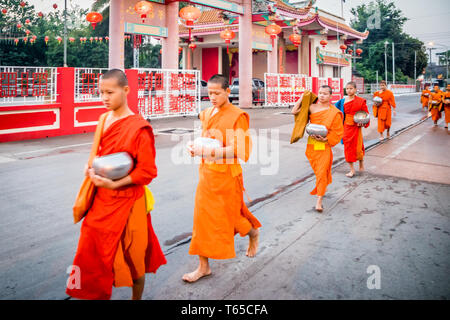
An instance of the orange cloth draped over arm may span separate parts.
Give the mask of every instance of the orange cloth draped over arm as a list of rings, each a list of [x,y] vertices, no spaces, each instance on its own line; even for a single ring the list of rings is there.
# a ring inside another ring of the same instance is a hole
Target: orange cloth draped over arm
[[[361,111],[369,112],[365,99],[359,97],[355,97],[354,100],[348,102],[344,104],[345,119],[344,124],[344,134],[343,138],[345,158],[347,162],[355,162],[358,160],[362,160],[365,153],[362,132],[362,127],[358,126],[353,120],[353,116],[354,116],[356,112]],[[363,126],[367,128],[370,124],[370,122]]]
[[[242,170],[237,158],[248,160],[251,150],[251,140],[248,133],[249,123],[248,115],[240,109],[230,104],[221,107],[217,113],[211,116],[211,109],[204,110],[200,116],[203,128],[202,135],[221,141],[224,147],[234,145],[235,157],[233,161],[217,161],[213,163],[202,161],[199,168],[199,180],[195,197],[194,218],[192,238],[188,254],[202,256],[215,259],[229,259],[235,257],[234,237],[237,232],[242,236],[246,235],[252,227],[259,228],[261,224],[246,207],[243,196],[244,189],[243,185]],[[247,140],[250,145],[243,146],[239,141]]]
[[[316,185],[315,189],[311,191],[311,195],[323,196],[325,194],[327,187],[332,181],[331,169],[333,161],[333,156],[331,148],[340,142],[344,134],[343,119],[342,113],[335,107],[331,106],[329,109],[315,113],[310,114],[310,123],[324,125],[328,128],[328,133],[327,137],[328,141],[325,145],[324,150],[315,150],[314,144],[310,143],[307,144],[307,148],[305,154],[307,157],[316,176]]]
[[[375,92],[374,97],[377,96],[381,97],[383,100],[382,104],[378,108],[378,132],[382,133],[385,130],[390,128],[392,120],[391,109],[396,107],[395,99],[393,94],[389,89],[384,91],[379,91]]]
[[[144,185],[150,183],[157,175],[157,169],[154,161],[155,157],[154,140],[151,126],[140,115],[132,115],[115,122],[104,131],[100,144],[98,156],[102,156],[118,152],[128,152],[134,160],[135,165],[130,174],[133,184],[114,190],[103,188],[97,188],[95,197],[91,208],[86,215],[82,224],[79,242],[73,265],[78,267],[80,274],[80,287],[68,286],[66,292],[70,296],[81,299],[109,299],[112,292],[112,287],[115,281],[120,285],[132,285],[132,279],[142,276],[143,271],[155,271],[162,264],[166,262],[157,238],[152,229],[150,215],[146,215],[144,199]],[[121,256],[125,258],[119,262]]]

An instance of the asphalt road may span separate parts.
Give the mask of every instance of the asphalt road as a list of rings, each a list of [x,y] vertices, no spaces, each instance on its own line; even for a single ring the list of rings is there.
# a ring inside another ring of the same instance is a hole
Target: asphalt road
[[[93,133],[61,137],[0,144],[0,299],[63,299],[67,297],[64,291],[67,277],[66,270],[72,263],[78,240],[80,225],[73,225],[71,208],[82,179],[82,168],[87,160]],[[199,120],[192,118],[152,120],[156,138],[158,176],[150,185],[156,200],[155,209],[152,213],[153,225],[169,261],[156,276],[148,276],[148,286],[161,284],[172,279],[170,275],[187,266],[188,261],[194,261],[186,254],[191,231],[195,191],[198,179],[198,166],[184,151],[184,144],[193,137],[192,133],[180,134],[166,134],[164,130],[177,128],[180,133],[187,129],[199,134]],[[251,199],[250,203],[253,207],[311,176],[312,171],[304,154],[306,138],[291,146],[289,142],[294,119],[287,108],[273,109],[248,109],[253,133],[254,149],[249,162],[243,165],[245,186]],[[419,107],[419,95],[397,96],[397,116],[393,118],[392,133],[424,118],[427,114]],[[370,127],[364,130],[364,138],[367,144],[374,143],[378,137],[375,119]],[[121,288],[114,291],[113,298],[126,298],[129,294],[129,288]],[[343,145],[338,145],[334,150],[334,158],[338,160],[343,158]]]

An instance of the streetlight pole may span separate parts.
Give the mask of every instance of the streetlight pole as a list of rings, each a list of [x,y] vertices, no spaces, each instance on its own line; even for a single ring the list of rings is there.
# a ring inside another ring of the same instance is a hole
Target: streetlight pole
[[[395,84],[395,55],[394,46],[394,42],[392,42],[392,61],[393,77],[393,84]]]
[[[63,63],[64,67],[67,67],[67,0],[65,0],[64,3],[64,54]]]
[[[384,45],[385,43],[385,79],[387,85],[387,51],[386,51],[387,49],[388,41],[385,41]]]

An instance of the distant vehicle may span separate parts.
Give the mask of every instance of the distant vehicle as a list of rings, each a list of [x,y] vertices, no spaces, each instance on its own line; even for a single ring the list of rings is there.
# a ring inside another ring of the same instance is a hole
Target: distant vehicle
[[[207,82],[203,80],[200,80],[200,100],[209,100],[209,97],[207,87]]]
[[[263,104],[265,95],[264,93],[265,91],[265,84],[262,80],[257,78],[253,78],[252,81],[252,99],[253,103],[259,103]],[[231,102],[232,102],[239,99],[239,78],[235,78],[232,83],[230,87],[231,92],[229,96],[230,103]]]

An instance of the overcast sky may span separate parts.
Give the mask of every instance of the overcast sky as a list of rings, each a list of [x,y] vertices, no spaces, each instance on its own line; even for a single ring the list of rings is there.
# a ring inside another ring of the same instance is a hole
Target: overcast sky
[[[418,38],[427,44],[431,41],[435,42],[435,47],[440,50],[446,46],[450,47],[450,23],[448,23],[450,15],[450,0],[395,0],[394,3],[403,13],[410,20],[405,23],[404,31],[414,37]],[[341,0],[317,0],[316,4],[319,8],[337,15],[341,15]],[[37,11],[48,11],[53,10],[52,6],[55,2],[59,8],[64,8],[64,0],[28,0],[29,3],[35,5]],[[350,12],[352,8],[364,3],[368,3],[370,1],[358,0],[346,0],[344,4],[344,16],[348,23],[352,16]],[[82,7],[89,8],[95,0],[66,0],[70,3],[77,3]]]

